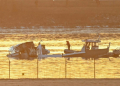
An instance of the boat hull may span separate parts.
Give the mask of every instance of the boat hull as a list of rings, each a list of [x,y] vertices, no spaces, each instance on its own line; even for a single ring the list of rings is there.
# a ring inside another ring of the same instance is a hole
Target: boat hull
[[[100,56],[108,54],[109,50],[109,48],[105,48],[107,49],[99,49],[91,50],[87,50],[84,52],[79,52],[67,54],[64,54],[63,57],[83,57],[87,59],[88,58],[99,58]]]

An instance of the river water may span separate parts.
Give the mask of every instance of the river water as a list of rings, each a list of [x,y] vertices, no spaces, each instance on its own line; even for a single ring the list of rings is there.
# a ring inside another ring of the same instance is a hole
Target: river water
[[[110,51],[114,50],[115,49],[120,46],[120,28],[85,28],[81,27],[75,28],[60,28],[56,27],[52,28],[41,28],[43,27],[36,29],[0,29],[0,74],[0,78],[9,78],[9,74],[10,72],[10,77],[11,79],[24,78],[70,78],[94,78],[94,61],[92,60],[85,60],[79,57],[77,58],[72,58],[69,60],[64,59],[66,58],[55,58],[49,57],[40,61],[38,61],[38,66],[37,65],[37,59],[31,60],[20,60],[10,59],[10,67],[9,64],[9,60],[7,56],[9,47],[23,42],[29,41],[33,41],[37,47],[38,42],[42,40],[41,44],[45,44],[47,49],[50,50],[51,54],[62,54],[64,49],[66,49],[66,40],[70,40],[71,48],[74,50],[81,50],[82,47],[84,43],[81,42],[81,40],[86,39],[97,39],[99,34],[101,38],[100,48],[106,48],[108,45],[110,41],[111,43]],[[120,61],[119,57],[117,58],[110,57],[110,59],[106,58],[101,58],[95,61],[95,72],[96,78],[120,78],[120,69],[119,64],[120,66]],[[38,72],[37,73],[37,68],[38,68]]]

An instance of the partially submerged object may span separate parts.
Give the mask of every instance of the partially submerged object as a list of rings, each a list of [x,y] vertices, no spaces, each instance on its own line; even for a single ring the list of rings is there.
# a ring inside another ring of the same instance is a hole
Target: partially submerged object
[[[34,59],[38,57],[38,51],[41,51],[43,52],[40,54],[45,55],[50,53],[50,51],[46,49],[45,50],[45,45],[40,45],[41,47],[41,50],[39,50],[38,46],[40,46],[38,45],[36,48],[33,42],[27,42],[19,44],[18,44],[14,46],[10,47],[9,52],[10,53],[6,56],[10,58],[21,59]]]
[[[112,56],[113,57],[118,57],[120,53],[120,49],[116,49],[112,51],[114,52],[109,52],[110,44],[109,42],[109,46],[106,48],[100,49],[98,43],[101,42],[99,39],[95,40],[85,39],[87,40],[82,40],[82,42],[86,42],[85,43],[82,48],[81,51],[75,51],[70,49],[70,43],[67,44],[69,44],[68,49],[65,49],[64,52],[66,54],[59,55],[61,54],[55,55],[56,54],[52,55],[49,55],[50,51],[45,48],[45,45],[43,45],[39,44],[36,48],[33,42],[27,42],[15,45],[15,46],[10,47],[9,52],[10,53],[6,56],[10,58],[21,59],[41,59],[49,57],[65,57],[69,58],[78,57],[82,57],[84,59],[89,59],[91,58],[96,59],[101,57],[106,58],[108,58]],[[68,40],[67,42],[69,42]]]

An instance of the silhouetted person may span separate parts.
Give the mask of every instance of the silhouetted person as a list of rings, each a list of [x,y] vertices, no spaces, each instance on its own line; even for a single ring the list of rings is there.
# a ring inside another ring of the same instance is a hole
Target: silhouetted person
[[[70,45],[69,41],[66,41],[68,48],[69,51],[70,49]]]
[[[90,49],[90,42],[86,42],[85,49]]]

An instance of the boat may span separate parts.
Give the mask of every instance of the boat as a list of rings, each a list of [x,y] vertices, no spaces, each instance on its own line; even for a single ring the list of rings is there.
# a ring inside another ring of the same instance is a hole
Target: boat
[[[36,48],[35,46],[33,42],[34,41],[29,41],[31,42],[25,42],[20,44],[14,45],[16,46],[11,46],[9,50],[8,49],[9,53],[7,56],[7,57],[17,59],[34,59],[38,57],[38,48],[39,44]],[[40,51],[42,51],[42,55],[46,55],[50,53],[50,51],[46,49],[45,50],[45,45],[40,45],[42,50]]]
[[[93,59],[97,59],[102,57],[103,58],[109,58],[110,56],[117,57],[118,57],[120,53],[120,49],[116,49],[112,51],[114,52],[109,52],[110,44],[109,42],[109,46],[105,47],[107,48],[100,49],[98,43],[102,42],[98,39],[100,38],[96,39],[98,40],[88,39],[83,40],[81,41],[85,43],[82,48],[81,51],[75,51],[70,49],[70,47],[67,47],[69,48],[64,50],[64,54],[56,54],[50,55],[50,51],[45,48],[45,45],[41,45],[39,41],[39,44],[36,48],[35,46],[33,42],[33,41],[21,43],[22,44],[18,44],[14,46],[10,47],[9,51],[9,55],[8,53],[7,57],[17,59],[25,59],[29,60],[34,59],[41,59],[39,60],[49,57],[54,57],[52,58],[61,57],[67,58],[66,57],[69,59],[69,58],[78,57],[82,57],[82,58],[87,60],[88,59],[92,58]]]
[[[89,39],[82,40],[82,42],[86,42],[85,43],[82,48],[81,51],[77,51],[66,49],[64,51],[65,54],[61,55],[64,57],[81,57],[85,59],[89,59],[92,58],[96,59],[102,56],[107,55],[108,55],[110,46],[110,42],[109,45],[107,48],[100,49],[98,43],[102,42],[99,40],[99,37],[97,40]]]

